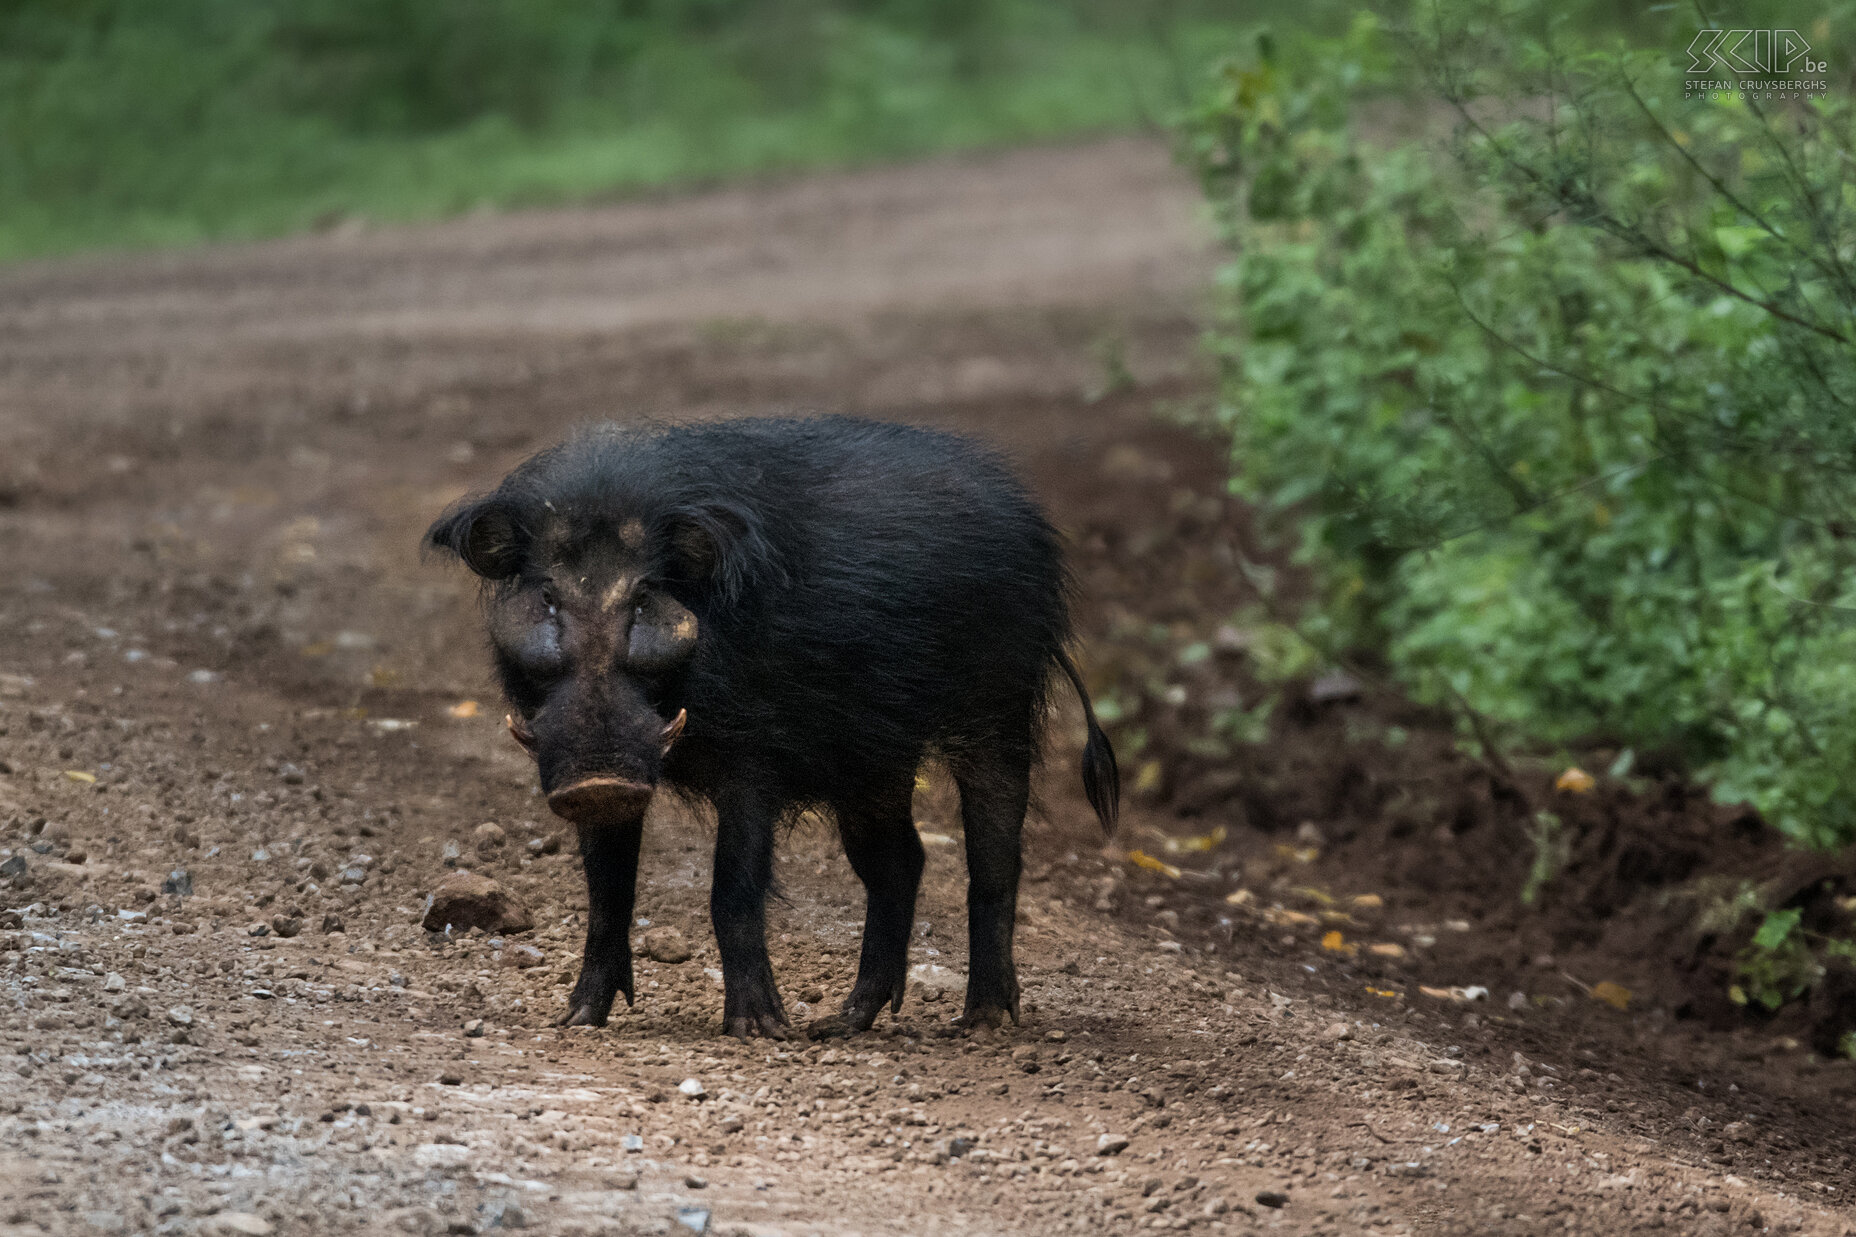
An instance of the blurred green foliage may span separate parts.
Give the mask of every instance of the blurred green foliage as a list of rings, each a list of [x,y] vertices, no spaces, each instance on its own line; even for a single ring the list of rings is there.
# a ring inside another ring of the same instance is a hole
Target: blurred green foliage
[[[1806,27],[1816,58],[1830,61],[1830,92],[1802,99],[1684,96],[1693,11],[1671,12],[1663,29],[1632,29],[1630,44],[1581,36],[1548,4],[1444,0],[1407,25],[1361,19],[1345,39],[1261,39],[1256,56],[1223,67],[1184,135],[1235,257],[1221,274],[1220,355],[1236,485],[1318,570],[1321,587],[1302,619],[1316,646],[1371,650],[1419,700],[1456,710],[1469,738],[1516,746],[1607,745],[1682,763],[1727,802],[1750,801],[1793,840],[1827,846],[1856,842],[1856,181],[1850,80],[1856,7],[1844,1],[1775,24]]]
[[[164,243],[281,232],[359,215],[390,220],[502,204],[565,200],[615,190],[1134,126],[1177,107],[1184,82],[1236,37],[1235,6],[1190,0],[1152,5],[1123,0],[113,0],[0,0],[0,258],[86,246]]]

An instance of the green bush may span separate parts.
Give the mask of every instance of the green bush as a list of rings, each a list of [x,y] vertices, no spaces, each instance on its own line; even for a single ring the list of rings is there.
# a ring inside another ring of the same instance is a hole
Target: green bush
[[[291,231],[353,215],[395,220],[503,204],[566,200],[622,189],[1136,126],[1179,102],[1176,84],[1233,40],[1240,28],[1214,0],[1175,0],[1158,8],[1130,0],[370,0],[0,0],[0,258],[89,246],[160,244]]]
[[[1845,80],[1805,99],[1683,98],[1689,27],[1673,24],[1656,51],[1584,47],[1540,6],[1444,5],[1429,23],[1395,31],[1363,19],[1344,42],[1261,43],[1255,59],[1226,67],[1184,132],[1234,257],[1220,278],[1224,318],[1216,337],[1237,488],[1288,533],[1321,584],[1303,619],[1317,640],[1381,656],[1416,699],[1456,709],[1471,733],[1506,744],[1607,746],[1682,762],[1726,802],[1750,801],[1792,839],[1826,846],[1856,841],[1856,213],[1856,125]],[[1811,28],[1815,54],[1848,71],[1847,4]]]

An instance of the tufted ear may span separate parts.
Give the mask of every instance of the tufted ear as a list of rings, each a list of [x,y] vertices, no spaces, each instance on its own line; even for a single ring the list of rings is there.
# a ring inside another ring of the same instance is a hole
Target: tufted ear
[[[429,548],[455,554],[475,573],[487,579],[500,580],[513,575],[520,567],[528,538],[515,513],[503,500],[492,496],[459,500],[427,530],[423,543]]]
[[[782,566],[764,536],[758,519],[752,509],[727,503],[709,503],[687,507],[677,512],[670,521],[668,533],[676,578],[710,587],[725,598],[737,597],[743,589],[762,576],[784,577]]]

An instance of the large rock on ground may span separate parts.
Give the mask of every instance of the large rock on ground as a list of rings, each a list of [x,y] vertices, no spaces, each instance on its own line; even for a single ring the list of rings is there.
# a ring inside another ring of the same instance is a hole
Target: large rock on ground
[[[448,926],[454,931],[466,931],[477,926],[488,932],[511,933],[529,931],[533,926],[533,919],[527,908],[499,882],[478,874],[461,871],[446,877],[433,891],[421,925],[428,931],[444,931]]]

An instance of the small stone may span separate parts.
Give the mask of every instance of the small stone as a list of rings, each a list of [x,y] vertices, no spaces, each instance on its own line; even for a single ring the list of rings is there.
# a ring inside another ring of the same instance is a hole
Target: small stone
[[[272,932],[280,938],[294,938],[301,932],[303,924],[302,918],[278,914],[273,917],[270,924]]]
[[[467,931],[472,928],[481,928],[487,932],[524,932],[532,929],[533,921],[527,908],[498,882],[478,874],[460,871],[447,876],[433,891],[421,925],[428,931]]]
[[[1509,1010],[1516,1012],[1525,1011],[1529,1003],[1527,995],[1520,991],[1513,991],[1509,996],[1506,1003]]]
[[[500,965],[507,968],[528,969],[541,965],[545,957],[541,950],[531,945],[523,944],[506,946],[500,955]]]
[[[1096,1144],[1096,1156],[1116,1156],[1130,1145],[1130,1139],[1124,1135],[1109,1133],[1104,1133],[1098,1137]]]
[[[1255,1201],[1260,1205],[1276,1209],[1284,1207],[1289,1200],[1288,1194],[1276,1191],[1263,1191],[1255,1194]]]
[[[189,1006],[181,1005],[170,1008],[166,1015],[167,1021],[172,1025],[183,1028],[192,1026],[194,1019],[193,1012]]]
[[[1310,686],[1309,695],[1311,702],[1319,704],[1354,699],[1360,696],[1362,689],[1361,683],[1345,671],[1335,669],[1318,676]]]
[[[125,978],[121,974],[114,972],[108,972],[104,981],[104,991],[113,993],[125,991],[127,986]]]
[[[676,1217],[679,1224],[697,1234],[703,1234],[707,1232],[711,1213],[707,1209],[693,1208],[684,1208],[679,1210]]]
[[[467,1021],[463,1026],[463,1032],[466,1037],[473,1038],[483,1037],[484,1032],[484,1019],[478,1018]]]
[[[642,935],[639,942],[639,951],[644,957],[664,964],[678,964],[688,961],[692,956],[692,950],[686,938],[678,929],[671,927],[654,927]]]
[[[24,925],[24,917],[20,911],[12,909],[0,911],[0,930],[7,929],[21,929]]]
[[[173,869],[163,883],[162,892],[169,895],[180,896],[190,896],[194,890],[193,878],[187,869]]]
[[[1722,1137],[1730,1141],[1742,1143],[1749,1143],[1753,1141],[1753,1130],[1748,1123],[1742,1121],[1728,1122],[1722,1127],[1721,1132]]]
[[[485,822],[474,828],[472,836],[474,845],[480,855],[485,855],[501,849],[507,843],[507,834],[501,827],[492,822]]]
[[[401,1232],[427,1237],[447,1232],[448,1223],[435,1209],[413,1206],[389,1211],[383,1218],[389,1228]]]
[[[246,1212],[222,1211],[211,1217],[207,1226],[209,1232],[220,1234],[235,1234],[244,1237],[265,1237],[274,1232],[274,1227],[270,1222],[255,1214]]]
[[[338,876],[339,882],[343,885],[357,886],[365,883],[367,876],[367,867],[357,863],[343,867]]]
[[[692,1174],[685,1177],[684,1183],[687,1188],[695,1190],[706,1189],[709,1183],[705,1178]]]
[[[1352,1038],[1352,1030],[1347,1024],[1338,1022],[1329,1026],[1323,1033],[1323,1040],[1335,1042],[1345,1041]]]
[[[720,1122],[719,1127],[723,1133],[737,1133],[744,1127],[744,1121],[739,1115],[730,1115]]]
[[[704,1085],[699,1079],[693,1077],[685,1079],[678,1084],[677,1090],[686,1097],[693,1100],[700,1100],[706,1097],[707,1093]]]
[[[463,1083],[463,1075],[459,1071],[452,1069],[441,1073],[438,1080],[441,1085],[450,1086],[457,1086]]]
[[[321,926],[321,931],[325,934],[338,934],[345,933],[344,921],[340,915],[333,913],[325,913]]]
[[[248,935],[261,938],[269,935],[271,930],[269,925],[264,923],[255,923],[248,926]]]
[[[1434,1074],[1456,1077],[1461,1077],[1466,1071],[1466,1067],[1463,1061],[1444,1058],[1431,1061],[1428,1070]]]
[[[17,878],[25,875],[27,871],[27,863],[23,856],[15,855],[0,863],[0,877],[11,878]]]
[[[523,1209],[513,1200],[487,1206],[488,1228],[519,1229],[528,1227],[528,1219]]]
[[[628,1153],[641,1153],[644,1149],[644,1141],[640,1135],[634,1134],[622,1135],[620,1142],[621,1149]]]

